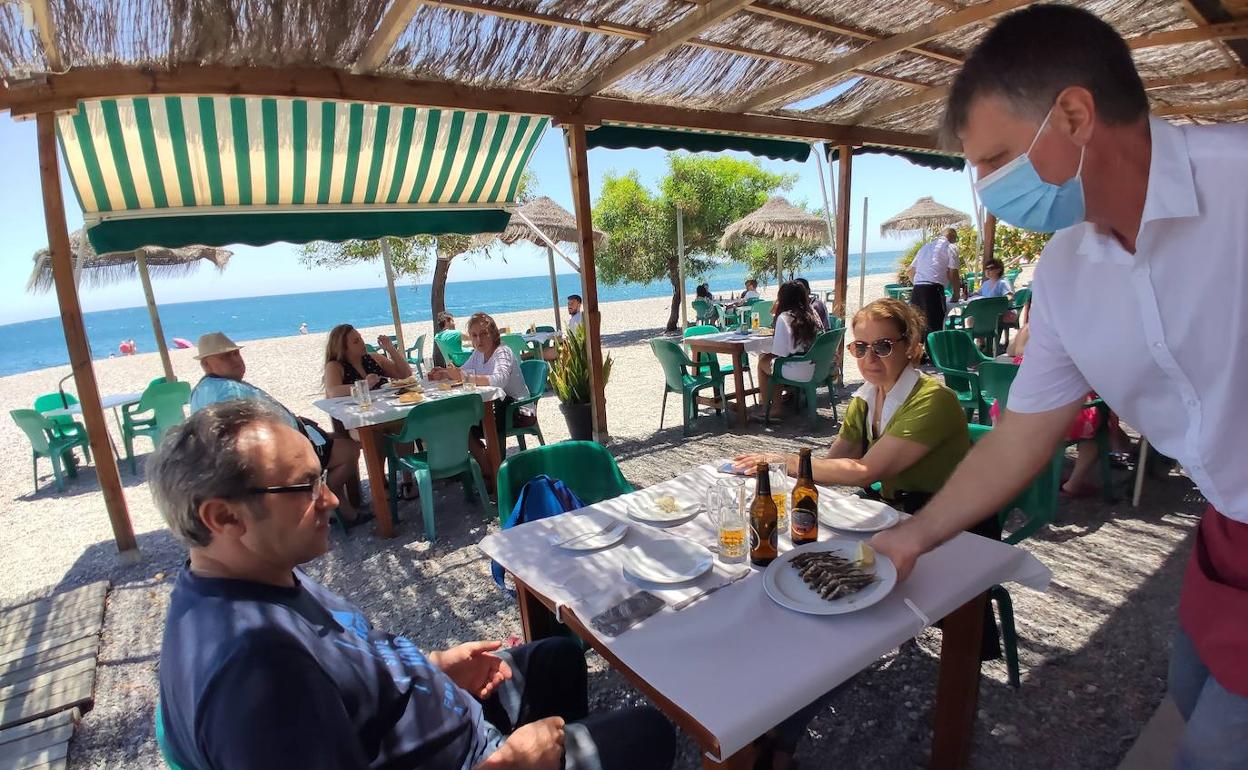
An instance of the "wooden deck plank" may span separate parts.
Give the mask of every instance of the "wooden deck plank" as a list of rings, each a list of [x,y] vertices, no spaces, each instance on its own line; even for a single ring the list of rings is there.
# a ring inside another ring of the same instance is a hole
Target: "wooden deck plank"
[[[0,730],[0,770],[51,770],[65,767],[68,743],[74,732],[79,714],[75,708],[15,727]]]
[[[89,636],[94,636],[100,633],[103,625],[99,622],[93,621],[84,624],[70,625],[48,630],[46,633],[36,633],[15,639],[10,642],[0,644],[0,658],[6,657],[17,651],[26,650],[33,646],[52,639],[61,639],[63,643]]]
[[[86,712],[93,704],[93,694],[95,679],[95,669],[91,668],[70,678],[53,681],[42,687],[17,694],[0,702],[0,724],[5,726],[28,721],[42,717],[73,707],[77,707]]]
[[[76,630],[62,635],[30,642],[24,647],[13,647],[0,651],[0,663],[10,663],[31,655],[50,650],[84,639],[99,639],[98,632],[92,633],[85,633],[80,630]]]
[[[67,665],[82,656],[88,655],[93,656],[97,655],[100,642],[98,636],[91,635],[50,648],[7,660],[0,660],[0,687],[23,676],[15,676],[22,672],[41,667],[47,669]]]
[[[1,730],[0,731],[0,747],[14,741],[22,740],[38,733],[55,729],[67,724],[74,724],[79,715],[75,710],[63,711],[48,717]]]
[[[26,622],[50,612],[71,611],[76,607],[93,605],[97,600],[102,600],[107,594],[108,583],[104,581],[97,582],[69,592],[11,607],[0,609],[0,630],[13,623]]]
[[[64,768],[66,764],[68,741],[46,748],[22,757],[14,757],[11,764],[0,760],[0,770],[42,770],[46,768]]]
[[[11,639],[24,634],[75,623],[85,622],[102,614],[104,609],[104,598],[98,598],[89,603],[78,604],[66,609],[57,611],[53,613],[46,613],[34,618],[8,624],[0,629],[0,639]]]
[[[30,669],[25,672],[26,676],[16,676],[12,681],[4,683],[0,688],[0,702],[20,694],[64,680],[69,679],[85,671],[93,671],[97,664],[96,657],[92,655],[84,659],[80,659],[68,665],[41,670],[37,669]]]

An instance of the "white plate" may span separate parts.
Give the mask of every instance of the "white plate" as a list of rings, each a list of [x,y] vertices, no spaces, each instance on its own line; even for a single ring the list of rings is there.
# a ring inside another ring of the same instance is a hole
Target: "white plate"
[[[683,499],[679,497],[643,491],[630,497],[627,504],[628,515],[635,520],[654,524],[667,525],[687,520],[701,512],[704,507],[700,502]],[[677,508],[674,512],[666,512],[655,503],[655,499],[664,496],[672,496],[676,500]]]
[[[789,563],[797,555],[812,551],[835,551],[845,558],[853,560],[857,549],[857,541],[842,539],[834,539],[807,544],[786,552],[771,563],[764,572],[763,579],[764,590],[771,599],[783,607],[806,614],[825,615],[843,614],[860,610],[879,602],[889,594],[897,582],[895,566],[886,556],[876,553],[875,562],[876,582],[849,596],[834,600],[825,600],[807,586],[798,573]]]
[[[560,548],[571,551],[591,551],[603,549],[618,543],[627,535],[629,528],[628,524],[621,522],[606,531],[559,545]]]
[[[660,539],[629,547],[622,552],[624,575],[634,580],[664,584],[681,583],[698,577],[713,567],[714,557],[710,550],[694,542],[676,539]]]
[[[883,502],[865,499],[854,496],[834,497],[823,495],[819,501],[819,522],[828,527],[845,531],[868,533],[880,531],[894,526],[900,519],[899,513]]]

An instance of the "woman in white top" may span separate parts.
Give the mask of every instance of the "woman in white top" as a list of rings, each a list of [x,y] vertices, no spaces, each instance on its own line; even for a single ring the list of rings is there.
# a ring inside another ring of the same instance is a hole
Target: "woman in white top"
[[[772,372],[774,358],[803,354],[809,350],[821,328],[819,320],[810,305],[809,296],[804,286],[795,280],[781,284],[773,309],[774,321],[774,333],[771,353],[761,354],[759,365],[759,393],[765,393]],[[807,382],[814,374],[814,362],[786,363],[781,373],[784,378],[797,382]],[[778,417],[781,399],[774,397],[771,416],[773,420]]]
[[[468,332],[475,350],[460,368],[451,363],[444,368],[435,368],[429,372],[429,380],[449,380],[453,382],[471,382],[478,385],[498,387],[506,393],[502,400],[495,402],[496,429],[501,440],[507,427],[504,423],[508,405],[530,395],[519,361],[512,350],[501,342],[501,335],[494,319],[486,313],[477,312],[468,321]],[[492,473],[487,462],[480,428],[473,426],[469,450],[481,466],[488,487],[493,488]],[[521,408],[517,422],[534,420],[532,406]]]

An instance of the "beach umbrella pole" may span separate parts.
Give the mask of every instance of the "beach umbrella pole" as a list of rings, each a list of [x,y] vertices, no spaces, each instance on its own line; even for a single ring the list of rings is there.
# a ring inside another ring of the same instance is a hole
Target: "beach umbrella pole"
[[[401,319],[395,286],[390,245],[385,236],[380,241],[380,250],[383,258],[393,322],[395,329],[397,341],[397,346],[400,351],[407,351],[403,335]]]
[[[679,284],[678,291],[680,306],[682,329],[688,328],[685,288],[685,250],[683,224],[683,212],[678,206],[676,210],[677,217],[676,221],[678,260],[678,276]]]
[[[562,326],[560,308],[560,301],[554,259],[554,252],[552,247],[548,246],[546,248],[552,298],[552,306],[554,313],[554,317],[555,327],[557,331],[562,331]]]
[[[866,253],[868,206],[868,198],[864,197],[864,202],[862,224],[862,238],[860,256],[859,299],[858,308],[864,307],[865,302],[865,278],[867,258]]]
[[[167,382],[173,382],[177,380],[173,370],[169,353],[155,300],[145,256],[143,249],[137,249],[135,253],[136,261],[155,338]]]

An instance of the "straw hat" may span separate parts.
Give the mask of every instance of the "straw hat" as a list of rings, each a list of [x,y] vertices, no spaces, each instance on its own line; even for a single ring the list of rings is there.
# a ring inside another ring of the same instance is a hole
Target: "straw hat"
[[[214,332],[200,336],[197,342],[197,354],[194,358],[198,360],[211,356],[233,352],[242,349],[224,334],[220,332]]]

